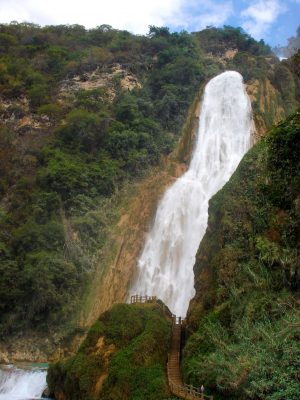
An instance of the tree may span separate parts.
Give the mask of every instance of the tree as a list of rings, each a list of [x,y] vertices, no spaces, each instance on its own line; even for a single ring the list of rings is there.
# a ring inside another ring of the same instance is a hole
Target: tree
[[[33,107],[37,107],[48,102],[49,102],[49,88],[44,84],[35,84],[31,86],[32,87],[28,90],[28,94],[30,101],[30,102]]]
[[[89,152],[99,149],[106,131],[107,125],[107,121],[106,114],[101,115],[81,109],[73,109],[66,117],[66,122],[62,127],[58,129],[59,139],[63,141],[63,143],[71,147],[80,149]]]
[[[150,25],[149,27],[149,31],[148,35],[151,37],[156,37],[160,36],[162,37],[166,37],[170,35],[170,32],[168,27],[157,27],[153,25]]]

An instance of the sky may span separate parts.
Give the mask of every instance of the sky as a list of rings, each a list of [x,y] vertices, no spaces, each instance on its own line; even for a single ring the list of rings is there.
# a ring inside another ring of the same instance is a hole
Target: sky
[[[297,28],[300,24],[300,0],[152,0],[86,0],[82,1],[66,0],[0,0],[0,23],[8,23],[12,21],[25,22],[32,22],[42,25],[71,24],[78,24],[83,25],[87,28],[93,28],[102,24],[108,24],[117,29],[124,29],[137,34],[147,34],[150,25],[161,26],[168,26],[171,31],[185,30],[190,32],[200,30],[208,26],[221,26],[226,25],[239,26],[256,39],[263,39],[272,46],[285,45],[289,37],[295,36]]]

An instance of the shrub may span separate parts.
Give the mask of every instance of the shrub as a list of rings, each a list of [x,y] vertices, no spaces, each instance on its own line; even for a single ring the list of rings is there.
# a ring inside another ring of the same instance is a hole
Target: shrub
[[[106,130],[105,116],[101,116],[98,114],[87,111],[83,109],[73,109],[66,117],[66,122],[58,131],[58,138],[66,145],[76,149],[90,152],[99,149],[103,140]]]
[[[62,114],[62,110],[60,105],[51,103],[49,104],[45,104],[38,107],[37,112],[40,115],[47,115],[50,119],[54,121],[58,120],[61,116]]]
[[[28,90],[28,94],[30,101],[31,105],[34,107],[38,107],[45,103],[49,102],[49,88],[44,84],[35,84],[31,86],[32,87]]]

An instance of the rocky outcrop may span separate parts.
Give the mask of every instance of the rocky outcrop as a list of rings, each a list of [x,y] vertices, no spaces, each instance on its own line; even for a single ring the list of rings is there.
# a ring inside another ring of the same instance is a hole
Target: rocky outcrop
[[[168,186],[180,175],[185,171],[186,165],[165,160],[160,168],[156,169],[148,178],[131,189],[135,193],[126,199],[126,203],[120,211],[121,216],[117,224],[111,230],[111,239],[110,244],[114,245],[106,251],[111,254],[112,262],[106,266],[104,274],[102,268],[99,268],[91,291],[89,297],[93,305],[90,309],[88,315],[82,319],[83,326],[88,326],[95,321],[98,315],[110,307],[117,302],[126,302],[129,289],[135,273],[137,261],[145,240],[145,236],[149,229],[149,225],[156,210],[157,204]]]
[[[58,400],[66,400],[109,399],[113,400],[139,398],[154,400],[164,399],[169,395],[165,368],[171,333],[171,321],[164,312],[164,304],[158,303],[134,304],[116,304],[108,311],[101,315],[97,321],[91,328],[86,338],[75,356],[50,366],[47,378],[50,393]]]
[[[136,88],[141,88],[142,86],[138,79],[135,75],[119,64],[115,64],[108,68],[102,69],[98,67],[93,72],[86,72],[81,75],[77,75],[62,82],[60,86],[58,97],[59,102],[63,104],[71,100],[75,92],[82,90],[86,90],[105,89],[105,96],[108,96],[109,100],[112,102],[116,95],[118,88],[117,84],[118,80],[122,90],[130,91]]]
[[[264,136],[266,132],[272,125],[277,123],[282,120],[285,116],[285,112],[282,103],[281,95],[278,91],[271,83],[268,79],[261,81],[257,79],[251,81],[246,85],[246,89],[251,101],[252,105],[255,124],[256,132],[256,140],[257,140]]]
[[[55,328],[47,337],[46,337],[33,331],[31,332],[27,332],[25,336],[21,334],[16,337],[8,337],[5,341],[1,340],[0,343],[0,363],[25,362],[32,362],[43,363],[55,361],[66,357],[74,355],[85,335],[84,331],[79,332],[68,338],[62,337],[61,333],[55,332]]]

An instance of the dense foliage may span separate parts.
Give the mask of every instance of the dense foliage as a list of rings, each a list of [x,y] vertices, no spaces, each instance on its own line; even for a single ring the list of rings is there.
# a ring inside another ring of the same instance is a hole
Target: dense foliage
[[[104,399],[116,400],[120,399],[151,400],[166,399],[168,395],[165,367],[170,340],[171,328],[171,323],[164,314],[162,306],[158,304],[132,305],[119,304],[112,307],[112,309],[104,313],[92,327],[76,355],[67,360],[50,366],[47,379],[50,391],[57,396],[63,394],[66,400],[97,400]]]
[[[112,223],[115,213],[107,201],[126,180],[143,175],[149,166],[157,164],[161,156],[170,152],[179,133],[189,106],[200,83],[207,75],[199,60],[200,55],[191,37],[187,33],[171,34],[166,28],[163,34],[153,26],[148,37],[135,36],[125,31],[117,31],[106,25],[87,31],[81,26],[50,26],[42,28],[33,24],[13,24],[0,26],[2,49],[0,56],[1,81],[0,86],[4,101],[12,102],[17,98],[29,98],[29,110],[24,110],[19,103],[0,109],[6,123],[1,132],[1,173],[0,190],[5,199],[1,206],[0,265],[2,276],[0,294],[1,303],[0,330],[1,335],[26,327],[48,329],[53,323],[61,324],[68,320],[94,269],[93,253],[99,250],[105,241],[107,224]],[[111,88],[106,86],[93,89],[76,91],[72,102],[59,100],[60,81],[78,74],[87,73],[97,67],[109,72],[111,66],[119,62],[128,73],[135,73],[143,86],[130,91],[122,90],[118,76],[113,80],[114,99],[110,98],[108,92]],[[26,133],[27,147],[24,154],[23,142],[11,121],[16,118],[21,119],[29,113],[36,118],[45,116],[50,123],[48,128]],[[22,156],[17,156],[22,144]],[[7,120],[9,112],[13,117]]]
[[[170,33],[168,28],[150,27],[148,36],[138,36],[103,25],[89,31],[80,25],[40,27],[29,23],[12,23],[8,25],[0,25],[0,194],[0,268],[2,275],[0,290],[0,337],[33,328],[47,332],[51,327],[63,325],[75,318],[96,268],[105,268],[98,259],[107,239],[109,227],[117,220],[118,215],[115,199],[125,182],[139,179],[164,156],[171,152],[179,136],[189,107],[201,84],[227,67],[242,71],[247,81],[275,74],[269,67],[265,56],[270,57],[269,48],[262,42],[258,43],[241,30],[228,27],[221,29],[210,28],[198,33]],[[278,61],[271,61],[277,65],[278,87],[290,110],[294,104],[293,92],[289,88],[294,85],[293,73],[286,75]],[[94,81],[92,75],[96,70],[107,80],[101,85],[71,91],[70,86],[76,82]],[[228,48],[237,48],[239,51],[232,60],[220,61],[218,56]],[[129,89],[122,86],[123,74],[132,76],[139,83]],[[122,72],[113,74],[114,67]]]
[[[299,244],[300,224],[299,202],[300,198],[300,112],[298,111],[269,132],[268,136],[248,153],[229,182],[210,202],[210,213],[208,230],[199,250],[195,267],[196,288],[197,292],[190,311],[189,320],[190,335],[184,351],[183,371],[187,380],[195,385],[203,383],[223,399],[238,399],[295,400],[299,398],[299,372],[300,362],[299,341],[300,337],[299,302],[300,274]]]
[[[254,39],[241,28],[236,28],[229,26],[224,26],[224,28],[209,27],[199,32],[195,33],[195,36],[200,40],[200,44],[203,49],[207,52],[217,55],[222,56],[226,50],[231,49],[236,49],[240,52],[247,52],[252,55],[257,56],[261,56],[266,55],[270,56],[271,51],[270,47],[261,40],[258,42]]]

